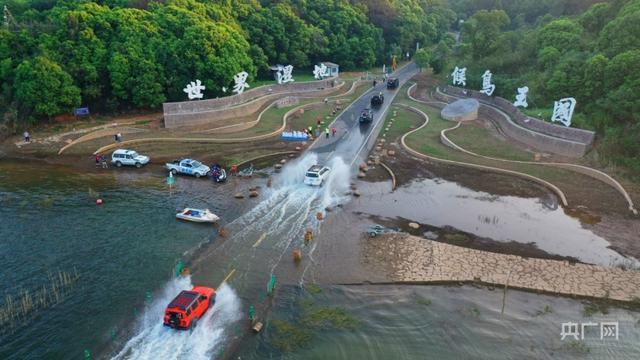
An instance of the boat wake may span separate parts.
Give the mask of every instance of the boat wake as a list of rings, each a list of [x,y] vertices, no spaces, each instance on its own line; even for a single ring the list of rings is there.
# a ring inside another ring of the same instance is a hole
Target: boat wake
[[[209,359],[219,355],[223,348],[223,343],[234,323],[240,320],[241,316],[240,306],[241,302],[233,289],[224,283],[217,291],[216,303],[199,321],[194,330],[179,331],[163,326],[162,322],[164,310],[169,302],[182,290],[187,290],[192,288],[190,276],[171,280],[165,287],[161,295],[147,308],[139,321],[138,329],[133,337],[126,343],[124,347],[113,359]]]

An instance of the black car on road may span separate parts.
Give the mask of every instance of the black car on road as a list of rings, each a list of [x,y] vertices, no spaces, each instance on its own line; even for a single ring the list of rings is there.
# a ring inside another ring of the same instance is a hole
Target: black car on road
[[[366,108],[364,109],[363,109],[359,118],[359,120],[360,124],[364,124],[371,123],[373,120],[373,113],[371,109],[370,108]]]
[[[371,106],[373,107],[377,107],[383,104],[384,100],[384,96],[381,92],[378,94],[374,95],[371,99]]]
[[[399,79],[397,78],[388,78],[386,85],[387,89],[396,89],[399,85]]]

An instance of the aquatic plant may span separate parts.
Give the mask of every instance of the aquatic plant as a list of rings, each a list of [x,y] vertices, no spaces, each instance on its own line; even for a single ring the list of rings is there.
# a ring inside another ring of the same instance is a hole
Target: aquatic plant
[[[476,318],[480,316],[480,312],[478,308],[475,306],[474,306],[464,311],[468,314]]]
[[[586,317],[590,317],[595,314],[600,313],[604,314],[605,315],[609,313],[609,304],[605,301],[596,301],[585,304],[583,310],[583,315]]]
[[[313,305],[304,307],[304,313],[301,322],[308,327],[323,328],[352,329],[356,327],[358,321],[347,313],[345,310],[339,307],[321,307]]]
[[[274,320],[269,323],[275,327],[275,333],[272,339],[272,344],[281,351],[285,352],[289,352],[304,346],[310,342],[312,338],[312,335],[310,331],[304,327],[295,325],[287,321],[281,320]]]
[[[289,352],[304,346],[312,340],[314,330],[321,329],[354,329],[359,322],[340,307],[329,307],[316,305],[312,300],[302,300],[300,304],[302,311],[300,316],[295,323],[283,320],[274,320],[269,323],[275,330],[271,339],[271,343],[282,352]]]
[[[564,349],[577,354],[586,354],[590,352],[590,349],[584,342],[576,340],[572,340],[563,344]]]
[[[544,306],[542,310],[538,310],[535,315],[536,316],[540,316],[552,313],[553,311],[552,307],[548,304]]]
[[[418,304],[427,306],[431,305],[432,301],[429,299],[418,299],[417,302]]]
[[[321,287],[318,285],[314,283],[308,283],[310,284],[305,284],[304,287],[305,290],[312,294],[318,294],[322,292],[323,291]]]
[[[39,310],[54,306],[63,300],[68,292],[79,279],[79,275],[74,267],[74,272],[70,273],[63,271],[59,271],[57,275],[49,274],[49,283],[40,289],[33,291],[23,289],[16,298],[9,294],[5,294],[5,302],[0,308],[0,332],[8,332],[14,329],[17,325],[22,323]]]

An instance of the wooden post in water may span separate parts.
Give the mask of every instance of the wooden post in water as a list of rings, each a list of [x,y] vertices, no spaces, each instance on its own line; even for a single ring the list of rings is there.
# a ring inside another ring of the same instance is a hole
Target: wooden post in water
[[[511,268],[510,268],[508,273],[504,288],[503,294],[502,305],[501,314],[501,318],[504,314],[504,311],[506,302],[506,298],[508,287],[509,280],[511,272]]]

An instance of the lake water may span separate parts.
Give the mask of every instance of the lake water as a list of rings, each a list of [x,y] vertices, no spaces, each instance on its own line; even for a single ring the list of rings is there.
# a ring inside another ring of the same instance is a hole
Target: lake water
[[[65,296],[54,306],[49,305],[18,322],[14,329],[0,333],[0,359],[53,358],[79,358],[87,348],[93,354],[120,335],[145,308],[172,275],[175,264],[181,257],[185,262],[199,244],[216,240],[216,231],[212,226],[179,222],[175,219],[175,209],[185,206],[206,207],[231,219],[243,210],[240,205],[223,203],[223,190],[203,179],[178,179],[177,188],[170,192],[161,173],[132,169],[110,170],[89,174],[80,174],[67,168],[34,164],[20,164],[4,161],[0,165],[0,255],[3,268],[0,274],[1,299],[8,295],[16,298],[25,290],[33,293],[51,284],[49,273],[57,275],[59,271],[77,273],[80,279],[67,289]],[[104,198],[104,205],[96,206],[96,197]]]
[[[312,223],[317,210],[333,203],[331,196],[286,181],[274,190],[263,189],[260,199],[232,200],[230,194],[249,185],[234,179],[219,187],[206,180],[179,177],[175,188],[169,191],[160,168],[106,170],[83,174],[65,167],[3,161],[0,166],[0,256],[4,265],[0,277],[0,305],[6,305],[5,295],[17,299],[26,291],[33,293],[48,287],[59,270],[78,275],[78,280],[62,289],[59,301],[45,306],[0,332],[0,359],[44,358],[49,359],[82,358],[86,349],[93,355],[136,359],[217,357],[230,337],[240,335],[248,304],[246,295],[265,291],[263,279],[289,251],[289,243],[303,241],[299,233]],[[559,341],[561,321],[582,321],[582,304],[578,301],[510,291],[504,318],[500,316],[501,292],[483,289],[430,286],[418,287],[327,287],[310,299],[322,306],[339,307],[359,320],[356,330],[314,329],[309,343],[291,352],[282,352],[272,345],[272,328],[267,321],[265,332],[258,336],[248,335],[239,349],[242,358],[379,358],[542,358],[562,355],[578,357],[585,349]],[[400,216],[435,225],[449,225],[505,241],[519,227],[532,228],[546,222],[581,229],[554,209],[533,199],[487,196],[447,182],[419,182],[397,193],[414,208],[426,201],[437,207],[448,196],[460,206],[471,203],[465,212],[456,212],[453,204],[436,215],[425,212],[404,214],[398,206],[363,209],[378,216]],[[194,279],[215,287],[226,273],[228,262],[243,266],[229,286],[219,289],[219,301],[193,334],[163,328],[160,323],[163,306],[180,290],[191,287],[191,278],[173,279],[174,267],[178,260],[198,262]],[[610,320],[620,321],[620,341],[586,340],[585,345],[591,358],[639,358],[637,314],[613,309],[609,314],[591,318],[595,321]],[[233,235],[220,240],[214,227],[175,221],[175,209],[186,206],[207,207],[221,216]],[[301,301],[311,296],[294,286],[282,286],[276,294],[275,306],[266,319],[299,319]],[[567,255],[593,256],[594,262],[605,262],[591,250],[607,248],[598,238],[590,251]],[[372,185],[364,193],[392,204],[383,190]],[[563,254],[565,247],[551,248],[553,242],[537,244],[554,253]],[[549,304],[553,314],[534,314]],[[478,215],[490,217],[501,214],[496,221],[486,221]],[[106,201],[101,207],[94,203],[98,196]],[[529,220],[522,214],[535,209]]]

